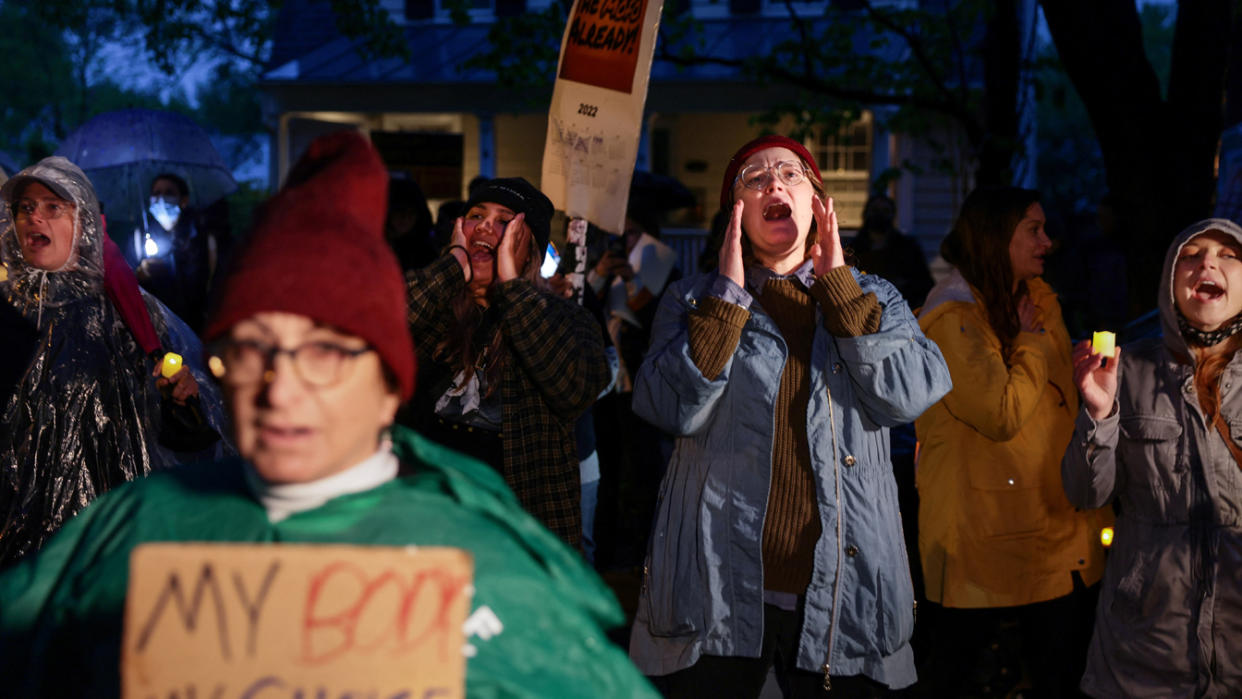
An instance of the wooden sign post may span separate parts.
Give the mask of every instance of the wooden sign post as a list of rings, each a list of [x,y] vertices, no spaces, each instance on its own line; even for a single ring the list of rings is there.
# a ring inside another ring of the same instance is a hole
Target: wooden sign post
[[[468,552],[446,548],[414,549],[318,545],[150,544],[138,547],[132,555],[125,618],[122,669],[123,696],[127,699],[181,697],[372,697],[376,699],[453,699],[464,697],[465,660],[463,627],[471,601],[473,564]]]

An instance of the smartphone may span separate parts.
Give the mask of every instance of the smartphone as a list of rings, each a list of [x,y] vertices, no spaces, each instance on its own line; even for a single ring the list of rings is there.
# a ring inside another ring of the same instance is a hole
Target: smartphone
[[[561,257],[553,244],[549,242],[546,249],[544,259],[540,269],[540,273],[543,278],[549,278],[553,276],[559,267]]]

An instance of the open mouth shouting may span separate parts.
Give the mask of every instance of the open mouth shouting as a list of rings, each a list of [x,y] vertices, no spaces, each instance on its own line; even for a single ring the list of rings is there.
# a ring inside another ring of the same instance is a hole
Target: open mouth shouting
[[[790,219],[792,216],[792,210],[790,205],[785,202],[772,202],[765,206],[762,213],[764,221],[776,221]]]
[[[1193,296],[1195,300],[1201,303],[1211,303],[1224,297],[1225,291],[1223,287],[1213,280],[1205,279],[1196,283],[1193,287]]]
[[[26,247],[28,252],[38,251],[48,247],[51,243],[50,237],[44,234],[36,232],[30,232],[25,237]]]
[[[477,239],[471,242],[469,250],[469,255],[472,261],[491,261],[494,257],[496,248],[494,244],[485,240]]]

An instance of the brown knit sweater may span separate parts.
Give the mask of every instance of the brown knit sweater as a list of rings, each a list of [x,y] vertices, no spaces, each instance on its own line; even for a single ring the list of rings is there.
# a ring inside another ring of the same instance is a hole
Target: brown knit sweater
[[[823,312],[825,328],[835,336],[854,336],[877,332],[882,311],[874,294],[864,294],[847,267],[839,267],[818,278],[809,292],[796,278],[769,279],[757,300],[780,330],[788,349],[774,410],[774,434],[770,489],[762,541],[764,589],[803,595],[810,581],[814,560],[814,548],[821,530],[807,431],[807,413],[810,396],[810,373],[816,303]],[[705,298],[689,318],[690,355],[706,378],[715,379],[735,350],[749,311],[715,298]]]

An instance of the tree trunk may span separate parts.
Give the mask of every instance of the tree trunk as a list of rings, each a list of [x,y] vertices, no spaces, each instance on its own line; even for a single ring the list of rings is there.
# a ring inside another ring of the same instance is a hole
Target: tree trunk
[[[1179,3],[1168,99],[1163,99],[1158,81],[1144,51],[1138,11],[1133,0],[1042,0],[1047,22],[1065,70],[1086,107],[1103,154],[1107,181],[1115,202],[1119,230],[1126,236],[1123,244],[1129,258],[1128,293],[1131,317],[1156,306],[1160,272],[1168,242],[1185,226],[1210,215],[1216,143],[1221,132],[1224,78],[1232,13],[1230,0],[1197,0]]]
[[[1019,26],[1018,11],[1019,0],[996,0],[988,20],[982,47],[984,78],[984,127],[983,140],[978,149],[979,167],[976,177],[976,185],[1010,185],[1013,179],[1013,161],[1019,147],[1018,91],[1022,56],[1022,39]]]

